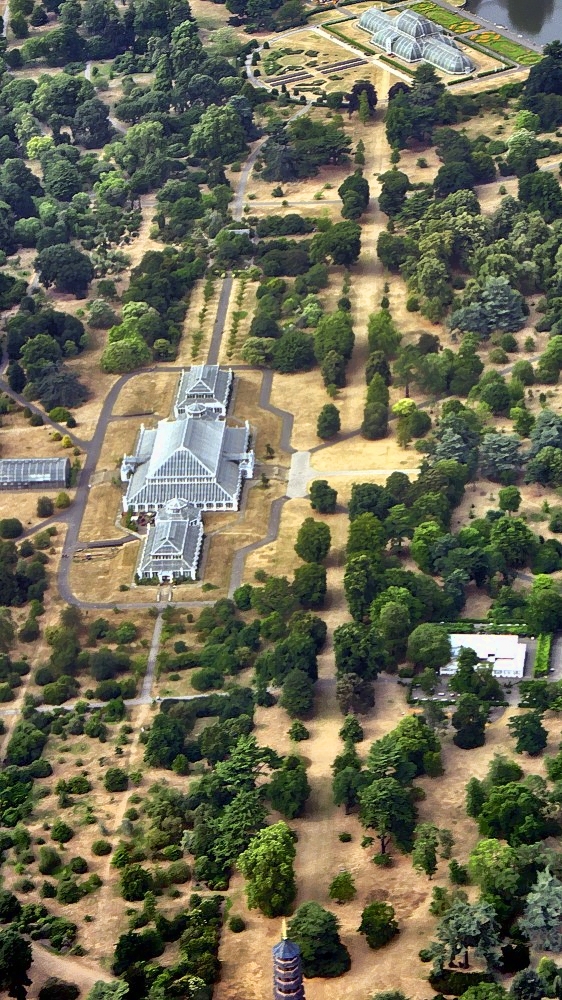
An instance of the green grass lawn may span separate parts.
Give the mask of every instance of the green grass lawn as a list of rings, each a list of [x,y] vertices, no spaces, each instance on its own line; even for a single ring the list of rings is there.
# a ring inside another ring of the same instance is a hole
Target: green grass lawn
[[[411,5],[411,9],[427,17],[443,27],[456,33],[461,34],[474,30],[474,22],[463,18],[460,14],[451,12],[444,9],[430,0],[422,0]]]
[[[496,32],[490,31],[481,31],[476,34],[471,36],[471,40],[483,45],[492,51],[504,56],[515,62],[528,66],[536,64],[543,56],[523,46],[504,37]]]

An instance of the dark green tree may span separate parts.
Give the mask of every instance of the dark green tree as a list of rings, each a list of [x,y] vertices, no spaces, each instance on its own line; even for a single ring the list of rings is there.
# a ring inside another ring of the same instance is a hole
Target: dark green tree
[[[326,978],[339,976],[348,971],[351,964],[349,953],[341,941],[338,933],[339,922],[335,916],[324,909],[317,902],[308,902],[301,905],[291,919],[288,928],[289,936],[300,948],[303,973],[308,978],[320,976]]]

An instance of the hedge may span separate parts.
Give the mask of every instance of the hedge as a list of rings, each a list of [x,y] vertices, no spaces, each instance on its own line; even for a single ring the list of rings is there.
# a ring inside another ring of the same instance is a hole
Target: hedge
[[[466,992],[470,987],[474,987],[484,983],[494,982],[493,977],[490,973],[480,972],[462,972],[445,969],[440,973],[432,973],[429,977],[429,983],[435,991],[450,996],[460,996]]]
[[[538,635],[535,661],[534,665],[533,674],[535,678],[545,677],[548,673],[550,662],[552,639],[552,634],[547,633]]]

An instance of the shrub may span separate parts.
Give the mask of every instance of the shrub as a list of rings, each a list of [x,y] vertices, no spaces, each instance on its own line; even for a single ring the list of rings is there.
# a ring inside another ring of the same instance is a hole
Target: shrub
[[[309,739],[310,735],[309,731],[303,723],[299,720],[295,720],[288,731],[288,735],[290,739],[296,742],[304,741]]]
[[[61,844],[65,843],[72,839],[74,835],[73,829],[65,822],[61,820],[57,820],[53,825],[51,832],[51,836],[53,840]]]
[[[92,852],[95,856],[99,856],[110,855],[112,848],[110,842],[104,839],[98,839],[92,843],[92,847],[91,848]]]
[[[42,518],[49,517],[54,513],[54,502],[49,496],[40,496],[37,501],[36,512],[37,510],[37,516]]]
[[[58,509],[65,509],[69,507],[71,502],[69,495],[65,491],[61,491],[57,496],[55,500],[55,507]]]
[[[544,677],[548,674],[550,663],[552,636],[551,634],[541,634],[538,636],[533,676],[536,678]]]
[[[351,833],[350,833],[346,831],[340,833],[338,838],[341,842],[345,843],[350,842],[352,841],[352,837]]]
[[[246,924],[242,917],[237,915],[233,915],[230,919],[228,925],[230,930],[234,933],[239,933],[245,930]]]
[[[480,972],[462,972],[445,969],[442,972],[429,974],[429,983],[436,992],[444,993],[448,996],[461,996],[471,987],[476,987],[481,984],[493,982],[493,977],[490,973]]]
[[[0,537],[4,539],[13,539],[21,536],[23,532],[23,526],[21,521],[17,518],[5,518],[0,520]]]
[[[127,790],[129,781],[128,774],[120,768],[109,768],[104,777],[104,786],[107,791],[112,792],[121,792]]]
[[[75,1000],[80,994],[80,988],[74,983],[63,980],[53,975],[47,979],[39,992],[39,1000]]]
[[[64,905],[69,905],[78,902],[82,896],[81,890],[76,880],[69,878],[60,879],[57,889],[56,896],[57,901]]]
[[[59,853],[53,848],[49,846],[42,846],[39,852],[38,869],[41,874],[47,875],[51,875],[60,867],[61,861]]]
[[[77,874],[84,874],[88,872],[88,866],[87,862],[84,858],[80,856],[76,856],[70,860],[67,867],[72,873]]]

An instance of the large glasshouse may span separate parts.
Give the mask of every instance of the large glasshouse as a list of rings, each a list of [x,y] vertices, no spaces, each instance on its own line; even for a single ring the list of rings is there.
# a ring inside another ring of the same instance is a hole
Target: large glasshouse
[[[404,10],[395,18],[373,7],[365,11],[359,20],[359,27],[371,34],[371,43],[380,48],[387,54],[394,55],[410,63],[424,61],[449,74],[469,74],[475,69],[473,62],[456,45],[453,39],[444,33],[441,27],[412,10]]]

